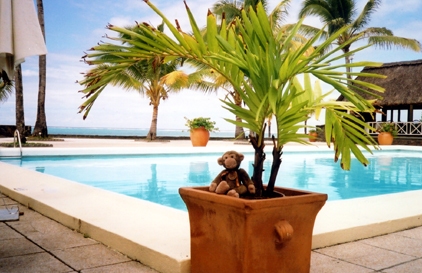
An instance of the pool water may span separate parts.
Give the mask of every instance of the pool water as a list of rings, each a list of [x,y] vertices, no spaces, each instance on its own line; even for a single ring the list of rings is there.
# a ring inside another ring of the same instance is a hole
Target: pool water
[[[217,162],[217,158],[222,154],[182,155],[165,154],[167,155],[105,156],[61,156],[25,157],[21,159],[0,158],[4,162],[89,185],[179,209],[187,210],[178,193],[179,187],[208,185],[223,168]],[[289,187],[318,192],[327,193],[330,200],[347,199],[422,189],[422,154],[417,152],[387,151],[377,151],[375,156],[368,156],[370,163],[368,167],[362,166],[355,158],[352,163],[351,171],[345,171],[340,168],[338,163],[333,163],[333,153],[285,152],[283,156],[283,161],[277,179],[277,186]],[[241,166],[252,174],[253,153],[246,154]],[[268,181],[271,164],[270,155],[267,156],[263,181]]]

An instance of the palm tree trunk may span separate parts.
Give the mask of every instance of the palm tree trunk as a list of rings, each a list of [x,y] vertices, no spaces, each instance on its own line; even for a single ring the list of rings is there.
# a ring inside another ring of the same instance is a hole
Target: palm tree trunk
[[[153,111],[151,123],[149,131],[146,137],[151,140],[155,140],[156,139],[157,129],[158,111],[158,105],[153,104]]]
[[[26,135],[25,128],[24,107],[23,93],[22,74],[21,66],[20,64],[16,67],[15,74],[15,84],[16,108],[15,112],[16,116],[16,128],[19,132],[21,136],[22,136]]]
[[[307,121],[309,120],[305,120],[304,123],[305,127],[304,128],[304,134],[308,134],[307,129],[306,125],[307,127]]]
[[[46,55],[41,55],[39,58],[39,86],[38,99],[37,116],[35,125],[33,135],[40,136],[44,138],[48,137],[47,123],[46,119],[45,108],[46,86]],[[43,1],[41,0],[37,0],[38,16],[39,21],[44,38],[45,38],[44,16]]]
[[[235,130],[235,138],[238,139],[245,139],[246,137],[245,135],[244,128],[240,126],[236,125]],[[241,122],[242,120],[237,116],[236,115],[236,120],[237,122]]]

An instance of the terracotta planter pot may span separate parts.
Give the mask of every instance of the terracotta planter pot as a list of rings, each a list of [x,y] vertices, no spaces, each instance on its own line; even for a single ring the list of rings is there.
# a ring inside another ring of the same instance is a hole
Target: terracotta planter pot
[[[327,199],[328,195],[284,188],[276,188],[275,190],[287,196],[281,198],[261,199],[240,199],[208,192],[208,187],[199,187],[195,188],[180,188],[179,192],[188,209],[190,221],[191,241],[191,273],[198,273],[282,273],[309,273],[311,253],[313,225],[317,214]]]
[[[318,135],[316,132],[312,132],[314,133],[309,133],[310,138],[309,139],[310,142],[316,142]]]
[[[190,130],[190,138],[193,146],[206,146],[209,140],[210,136],[210,135],[209,131],[202,127],[201,128],[197,128],[193,129]]]
[[[391,133],[387,132],[380,132],[378,136],[378,141],[379,145],[391,145],[393,142],[394,137],[393,136]]]

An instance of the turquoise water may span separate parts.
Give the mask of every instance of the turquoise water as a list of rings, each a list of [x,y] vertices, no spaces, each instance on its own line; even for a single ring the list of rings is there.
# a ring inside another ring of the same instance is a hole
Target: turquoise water
[[[127,156],[75,156],[53,157],[26,157],[22,159],[12,159],[0,158],[4,162],[108,190],[183,210],[187,210],[178,193],[178,188],[184,186],[195,186],[208,185],[222,169],[217,163],[218,154],[199,155],[149,155]],[[368,167],[363,167],[358,161],[352,161],[352,171],[344,171],[334,162],[332,153],[303,153],[285,152],[277,180],[277,186],[297,188],[312,191],[327,193],[330,200],[346,199],[422,189],[422,154],[417,152],[396,152],[378,151],[375,156],[369,157],[370,163]],[[252,174],[253,154],[246,154],[241,166]],[[265,165],[264,181],[268,180],[271,161],[267,159]]]
[[[72,135],[95,136],[130,136],[145,137],[150,129],[146,128],[113,128],[91,127],[53,127],[48,127],[48,133],[51,135]],[[189,137],[189,132],[186,128],[181,129],[157,129],[157,136],[166,137]],[[220,131],[216,132],[211,132],[210,136],[213,137],[222,137],[220,138],[234,137],[234,131]]]

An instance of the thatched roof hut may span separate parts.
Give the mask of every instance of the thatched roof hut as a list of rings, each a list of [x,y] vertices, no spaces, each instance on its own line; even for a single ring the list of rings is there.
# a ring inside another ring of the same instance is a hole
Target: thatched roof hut
[[[362,70],[362,72],[380,74],[388,77],[384,79],[364,77],[358,77],[357,80],[361,80],[378,85],[385,88],[385,93],[378,93],[383,96],[383,100],[377,100],[377,105],[386,106],[391,106],[415,104],[422,104],[422,59],[420,60],[402,62],[386,63],[379,67],[367,67]]]
[[[385,88],[385,92],[381,93],[375,92],[381,95],[384,98],[376,101],[375,105],[382,107],[384,112],[387,110],[397,110],[404,109],[408,110],[408,119],[410,122],[413,118],[413,110],[418,109],[422,109],[422,58],[421,60],[407,61],[402,62],[386,63],[379,67],[366,67],[361,71],[363,72],[380,74],[388,77],[384,79],[378,78],[358,77],[357,80],[360,80],[375,84]],[[362,94],[363,97],[369,99],[369,95]]]

